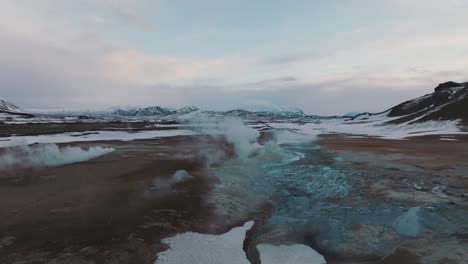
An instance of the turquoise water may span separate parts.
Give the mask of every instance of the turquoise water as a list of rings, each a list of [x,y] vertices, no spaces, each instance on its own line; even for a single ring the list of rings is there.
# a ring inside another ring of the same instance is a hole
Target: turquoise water
[[[311,143],[302,143],[282,145],[267,143],[261,149],[250,155],[248,159],[233,159],[211,168],[211,172],[220,180],[210,196],[220,215],[224,215],[231,219],[239,219],[256,213],[262,215],[265,203],[271,205],[272,209],[257,227],[254,243],[282,241],[293,238],[291,242],[308,244],[326,256],[333,256],[349,252],[351,257],[372,259],[373,257],[386,255],[407,237],[393,224],[410,209],[392,201],[374,200],[369,189],[369,183],[385,178],[388,173],[384,168],[357,168],[349,164],[345,158],[331,153]],[[455,232],[463,221],[464,211],[440,205],[434,205],[430,207],[421,207],[411,221],[420,223],[420,232],[441,232],[440,230]],[[448,221],[444,216],[449,210],[453,221]]]

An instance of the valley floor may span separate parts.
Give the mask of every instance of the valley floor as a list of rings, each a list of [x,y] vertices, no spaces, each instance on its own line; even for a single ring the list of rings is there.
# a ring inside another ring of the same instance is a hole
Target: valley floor
[[[305,244],[322,254],[329,263],[468,263],[468,136],[456,136],[457,141],[441,140],[437,136],[398,140],[389,140],[339,135],[323,135],[314,142],[305,144],[303,154],[307,157],[320,154],[320,161],[291,161],[296,167],[313,166],[318,162],[355,176],[344,178],[349,187],[344,196],[329,196],[307,200],[299,211],[308,210],[312,215],[291,213],[289,197],[303,201],[314,195],[289,187],[280,190],[289,192],[287,196],[276,193],[244,214],[239,214],[234,208],[230,213],[220,214],[210,198],[211,193],[217,193],[221,179],[207,166],[211,151],[223,150],[223,156],[219,163],[229,160],[232,150],[224,141],[201,135],[191,135],[123,142],[116,141],[70,143],[65,145],[84,147],[98,146],[115,148],[113,153],[85,162],[50,168],[22,168],[5,170],[0,177],[0,263],[81,263],[154,263],[157,253],[169,248],[161,240],[179,233],[190,231],[209,234],[222,234],[253,219],[257,221],[244,242],[244,250],[252,263],[259,263],[257,244]],[[190,180],[178,182],[153,192],[155,183],[165,182],[180,169],[191,175]],[[270,228],[288,224],[295,227],[280,234],[271,232]],[[282,221],[283,213],[293,220]],[[223,166],[215,163],[215,169]],[[305,224],[296,224],[300,219]]]

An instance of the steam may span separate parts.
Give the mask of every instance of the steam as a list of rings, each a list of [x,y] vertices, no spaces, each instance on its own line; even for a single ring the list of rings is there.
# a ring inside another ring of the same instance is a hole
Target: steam
[[[46,167],[57,166],[74,163],[86,161],[96,158],[114,151],[115,149],[111,148],[95,147],[91,147],[87,149],[84,149],[80,147],[71,147],[69,146],[60,148],[57,144],[36,144],[34,145],[21,146],[3,149],[0,153],[0,169],[26,168],[41,167]]]
[[[237,118],[225,118],[221,124],[221,128],[224,136],[228,142],[234,146],[235,151],[239,158],[244,159],[248,158],[254,151],[260,149],[261,147],[257,142],[257,138],[261,135],[258,131],[252,128],[246,126],[243,121]]]
[[[152,198],[164,195],[173,189],[175,185],[179,183],[184,182],[193,178],[187,171],[183,170],[177,170],[170,178],[164,179],[157,179],[153,180],[152,185],[144,192],[143,196],[147,198]]]
[[[258,144],[257,140],[260,134],[257,130],[247,126],[244,123],[239,117],[226,117],[225,118],[215,119],[199,119],[194,121],[202,130],[202,132],[216,138],[219,137],[223,137],[228,143],[232,145],[238,158],[242,159],[246,159],[257,150],[261,149],[262,145]],[[207,158],[212,161],[216,161],[220,156],[218,152],[214,157],[207,156]]]
[[[305,143],[314,141],[318,137],[315,135],[307,134],[300,131],[296,131],[292,130],[283,129],[281,130],[275,130],[274,132],[274,136],[276,144],[300,143]]]

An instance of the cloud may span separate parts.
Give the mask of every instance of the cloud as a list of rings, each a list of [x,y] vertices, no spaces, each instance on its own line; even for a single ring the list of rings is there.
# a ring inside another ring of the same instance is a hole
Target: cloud
[[[133,50],[114,50],[105,55],[105,59],[107,74],[109,78],[121,81],[132,81],[138,83],[144,83],[149,84],[154,83],[178,81],[194,80],[218,74],[235,70],[243,64],[240,59],[233,57],[226,57],[211,59],[203,59],[185,58],[165,56],[144,53]]]
[[[151,32],[155,29],[153,24],[150,20],[146,18],[144,14],[141,12],[136,11],[134,6],[135,2],[131,1],[132,2],[126,1],[110,1],[110,9],[114,17],[133,26],[135,26],[140,29],[147,32]]]
[[[362,0],[363,6],[369,3],[378,19],[361,16],[366,25],[359,24],[353,27],[338,23],[344,29],[326,28],[326,34],[310,37],[298,28],[290,29],[291,24],[286,24],[285,29],[294,31],[304,39],[304,43],[292,43],[279,28],[270,33],[259,32],[260,39],[269,43],[255,41],[253,33],[246,42],[245,35],[229,31],[211,35],[212,29],[201,22],[185,30],[185,23],[176,24],[168,18],[171,14],[160,20],[158,1],[109,1],[103,2],[87,0],[76,2],[18,0],[2,2],[0,13],[0,95],[26,108],[95,108],[122,104],[169,105],[193,104],[202,107],[221,109],[234,108],[248,101],[303,108],[310,113],[330,113],[366,110],[373,111],[423,93],[430,92],[439,82],[468,80],[468,64],[464,58],[468,51],[468,38],[464,33],[468,25],[464,13],[466,1],[439,2],[430,0],[436,7],[428,6],[422,0],[412,1],[393,0],[377,5]],[[333,14],[348,14],[355,4],[333,5]],[[176,5],[175,11],[185,11],[188,17],[193,10],[185,9],[185,5]],[[198,14],[213,24],[209,11]],[[250,31],[249,24],[241,23],[242,30]],[[226,28],[214,22],[217,32]],[[123,28],[117,24],[123,22],[132,26]],[[158,14],[150,17],[148,9]],[[287,45],[280,49],[278,43]]]
[[[149,98],[153,104],[177,103],[177,97],[183,98],[176,87],[185,82],[234,71],[244,65],[239,59],[230,57],[213,59],[199,59],[181,58],[148,54],[126,49],[114,49],[110,47],[101,48],[95,51],[59,48],[40,42],[31,42],[27,39],[14,36],[7,36],[0,33],[0,94],[27,108],[94,108],[100,106],[111,106],[117,104],[124,104],[141,103]]]
[[[251,90],[271,90],[277,88],[287,87],[288,85],[297,81],[296,77],[290,76],[284,76],[282,77],[274,78],[257,81],[249,82],[238,84],[228,85],[224,87],[224,90],[230,92],[234,91]]]
[[[295,63],[308,60],[312,57],[311,54],[307,53],[293,53],[289,54],[272,57],[265,60],[264,63],[268,65],[281,65]]]
[[[313,51],[305,52],[301,52],[291,53],[283,55],[274,56],[266,59],[261,62],[266,65],[281,66],[309,61],[310,60],[317,60],[325,58],[332,55],[334,53],[330,51],[326,51],[320,50],[322,51],[311,52]]]
[[[84,108],[141,102],[139,93],[149,93],[141,97],[152,97],[155,104],[171,102],[164,95],[167,89],[171,89],[171,85],[160,85],[166,83],[175,83],[188,82],[219,75],[227,72],[231,73],[248,66],[248,62],[236,56],[228,56],[212,58],[194,58],[155,54],[117,45],[100,34],[80,31],[74,28],[63,28],[52,26],[60,23],[52,18],[35,12],[31,7],[13,2],[7,2],[9,9],[15,14],[21,15],[28,14],[16,31],[15,23],[9,23],[5,17],[0,18],[0,94],[27,108]],[[36,29],[42,34],[35,34]],[[15,16],[9,16],[13,21]],[[6,13],[4,9],[0,14]]]

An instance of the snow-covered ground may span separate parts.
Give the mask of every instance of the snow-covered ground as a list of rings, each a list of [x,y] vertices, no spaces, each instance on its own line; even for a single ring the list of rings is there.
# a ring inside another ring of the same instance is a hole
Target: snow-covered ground
[[[323,119],[317,122],[303,123],[268,123],[272,128],[281,129],[288,129],[307,136],[314,137],[320,134],[344,134],[370,136],[388,139],[403,139],[416,136],[437,135],[448,135],[467,134],[467,132],[463,132],[459,127],[460,120],[430,121],[415,123],[390,124],[383,123],[392,119],[381,116],[376,116],[364,121],[359,120],[353,121],[345,121],[341,118],[333,119]]]
[[[177,235],[173,237],[164,239],[162,242],[168,244],[170,249],[158,254],[155,264],[183,264],[187,263],[196,264],[250,264],[243,249],[243,244],[245,237],[247,231],[252,228],[254,221],[246,222],[242,227],[234,228],[228,232],[220,235],[211,235],[189,232]]]
[[[241,227],[234,228],[228,232],[220,235],[211,235],[188,232],[164,239],[163,242],[169,245],[170,249],[158,254],[155,264],[183,264],[187,263],[198,264],[250,264],[243,249],[243,243],[245,239],[246,232],[254,225],[253,221],[249,221]],[[256,247],[259,251],[262,264],[326,264],[325,258],[308,246],[297,244],[286,246],[277,246],[266,244],[260,244]]]
[[[262,264],[322,264],[326,264],[324,257],[309,247],[301,244],[294,244],[289,246],[283,245],[278,246],[266,244],[259,244],[257,248],[260,254],[260,257]]]
[[[118,140],[125,141],[182,135],[205,134],[226,134],[224,128],[227,121],[240,120],[231,127],[242,127],[243,122],[247,122],[249,126],[259,131],[271,129],[275,129],[278,136],[283,132],[295,132],[282,135],[282,140],[293,141],[313,139],[319,134],[346,134],[356,136],[368,136],[389,139],[403,139],[416,136],[439,135],[447,136],[452,135],[467,134],[468,132],[462,131],[459,120],[430,121],[414,123],[418,118],[404,123],[392,124],[388,122],[402,117],[388,117],[387,112],[376,115],[363,115],[351,120],[344,118],[316,118],[286,119],[275,121],[261,120],[249,121],[236,117],[225,117],[214,115],[210,116],[200,115],[200,111],[193,111],[180,117],[182,117],[177,124],[168,124],[160,123],[148,124],[145,128],[175,128],[170,130],[151,130],[135,132],[127,131],[123,128],[118,128],[114,131],[95,131],[79,133],[75,132],[70,132],[58,134],[29,136],[14,136],[0,138],[0,147],[4,147],[37,143],[60,143],[86,141],[107,141]],[[53,123],[58,122],[76,122],[78,117],[62,117],[62,119],[35,119],[35,122]],[[19,124],[32,121],[22,117],[3,122]],[[92,119],[88,122],[100,122],[106,119]]]
[[[140,139],[146,139],[175,136],[184,135],[192,135],[196,133],[190,130],[189,130],[153,130],[149,131],[132,132],[120,131],[102,131],[80,132],[72,132],[57,134],[29,136],[16,136],[0,138],[0,147],[7,147],[23,145],[27,145],[35,143],[62,143],[75,142],[98,141],[128,141]]]

